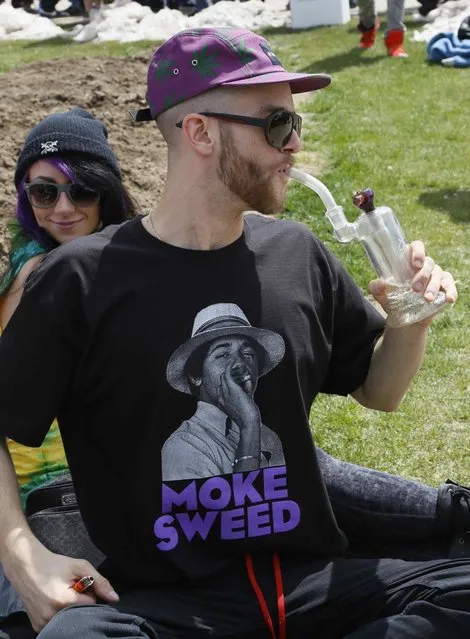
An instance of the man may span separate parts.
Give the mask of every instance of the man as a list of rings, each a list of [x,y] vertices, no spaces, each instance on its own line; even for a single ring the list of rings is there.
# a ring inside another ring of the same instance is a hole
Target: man
[[[28,282],[24,297],[0,341],[0,433],[28,445],[39,445],[56,413],[82,512],[93,540],[108,558],[98,572],[85,562],[51,554],[31,534],[21,513],[13,473],[4,447],[0,448],[0,560],[42,639],[125,637],[230,637],[234,639],[269,637],[386,637],[467,638],[470,631],[470,561],[405,562],[387,559],[346,559],[345,539],[332,514],[308,421],[310,407],[318,392],[350,394],[364,406],[388,411],[397,408],[422,360],[430,319],[404,328],[389,328],[327,249],[302,225],[246,212],[274,213],[282,209],[294,155],[300,150],[301,119],[293,111],[292,93],[325,88],[331,80],[325,75],[287,74],[265,40],[245,30],[205,29],[177,33],[154,54],[148,71],[148,108],[135,115],[137,120],[155,119],[168,144],[168,174],[164,193],[151,215],[67,245],[49,256]],[[280,439],[286,464],[207,478],[162,482],[161,451],[166,441],[194,411],[194,398],[171,387],[165,374],[173,353],[187,338],[194,318],[201,309],[220,303],[237,305],[252,325],[282,336],[286,350],[281,362],[260,379],[255,398],[261,419]],[[431,301],[440,289],[452,303],[458,294],[452,277],[427,257],[419,241],[409,250],[415,288]],[[386,283],[374,280],[368,288],[387,310]],[[88,574],[96,579],[92,590],[80,595],[70,586]],[[18,387],[31,401],[16,401]]]
[[[259,377],[267,373],[278,364],[284,354],[284,343],[281,336],[269,331],[252,327],[241,310],[235,304],[215,304],[199,312],[195,318],[191,339],[175,351],[168,364],[167,380],[174,389],[199,397],[196,413],[182,424],[166,441],[162,450],[162,481],[198,478],[285,464],[282,445],[276,433],[261,423],[259,411],[253,398]]]

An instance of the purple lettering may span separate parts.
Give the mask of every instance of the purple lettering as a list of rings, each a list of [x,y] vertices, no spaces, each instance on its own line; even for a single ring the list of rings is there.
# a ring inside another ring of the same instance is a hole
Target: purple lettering
[[[197,510],[197,497],[195,481],[192,481],[179,493],[174,490],[163,483],[162,496],[162,512],[166,513],[168,512],[172,512],[174,506],[185,506],[187,510]]]
[[[300,509],[297,503],[291,500],[286,501],[280,501],[272,502],[273,520],[273,531],[276,533],[281,532],[281,533],[289,531],[297,527],[300,521]]]
[[[207,512],[203,518],[199,513],[195,513],[191,519],[191,516],[185,513],[177,513],[175,517],[181,526],[182,530],[188,541],[191,541],[196,534],[199,534],[202,539],[205,540],[215,520],[219,513],[211,511],[213,512]]]
[[[173,526],[174,517],[169,515],[160,516],[155,522],[154,527],[154,533],[157,538],[161,540],[157,545],[157,548],[162,551],[169,551],[175,548],[178,543],[178,533]]]
[[[286,499],[288,496],[286,472],[287,470],[285,466],[280,467],[265,468],[263,472],[264,476],[264,498],[269,501],[279,499]]]
[[[244,509],[239,508],[230,511],[222,512],[221,515],[221,539],[239,539],[247,537],[245,531]]]
[[[252,506],[247,509],[248,529],[248,537],[256,537],[270,534],[272,531],[270,513],[270,503],[264,503]]]
[[[229,504],[231,497],[231,487],[228,481],[220,477],[214,477],[205,481],[200,488],[199,495],[199,499],[202,507],[209,510],[221,510]]]
[[[232,477],[233,479],[233,492],[234,502],[236,506],[242,506],[246,503],[250,503],[254,504],[263,501],[262,497],[256,489],[252,485],[254,481],[259,475],[260,471],[256,470],[250,472],[246,475],[242,473],[234,473]]]

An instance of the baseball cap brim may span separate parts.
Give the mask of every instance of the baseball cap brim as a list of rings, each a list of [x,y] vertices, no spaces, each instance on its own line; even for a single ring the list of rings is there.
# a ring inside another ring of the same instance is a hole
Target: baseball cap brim
[[[138,122],[149,121],[154,119],[149,108],[145,108],[143,109],[133,110],[129,111],[129,115],[133,118],[134,121]]]
[[[289,73],[285,71],[274,72],[222,83],[218,86],[253,86],[263,84],[289,83],[293,94],[308,92],[324,88],[331,83],[331,77],[326,74],[307,74]],[[149,108],[128,111],[132,118],[137,122],[149,121],[154,119]]]
[[[307,74],[291,73],[284,71],[276,71],[274,72],[226,82],[221,84],[221,86],[250,86],[262,84],[274,84],[288,82],[293,94],[308,92],[320,89],[328,86],[331,82],[331,77],[326,74]]]

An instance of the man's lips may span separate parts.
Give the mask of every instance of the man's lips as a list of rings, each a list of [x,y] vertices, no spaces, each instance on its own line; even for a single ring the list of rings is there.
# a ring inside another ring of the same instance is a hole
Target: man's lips
[[[284,164],[278,169],[278,173],[287,180],[290,176],[290,170],[293,164],[289,163],[288,164]]]

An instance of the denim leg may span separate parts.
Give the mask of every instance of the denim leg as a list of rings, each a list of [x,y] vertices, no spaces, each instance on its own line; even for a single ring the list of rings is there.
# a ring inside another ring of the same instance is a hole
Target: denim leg
[[[57,3],[57,0],[41,0],[40,5],[41,9],[47,12],[53,12]]]
[[[375,6],[374,0],[358,0],[359,16],[359,21],[362,26],[366,29],[370,29],[374,27],[376,15]]]
[[[437,489],[415,481],[342,461],[332,457],[317,447],[317,454],[333,509],[339,525],[348,536],[353,535],[368,539],[391,541],[415,541],[429,539],[433,534],[436,523]]]
[[[196,2],[195,6],[198,12],[208,7],[209,5],[208,0],[196,0]]]
[[[0,566],[0,620],[14,613],[24,611],[24,607],[20,598],[4,574],[1,564]]]
[[[387,19],[387,27],[386,32],[390,31],[395,30],[405,31],[405,27],[404,22],[405,0],[388,0]]]
[[[165,639],[156,633],[144,619],[136,615],[121,612],[111,606],[97,604],[84,606],[72,606],[59,611],[38,635],[38,639],[81,639],[106,639],[110,637],[115,637],[121,639]]]
[[[440,639],[447,637],[454,639],[467,639],[470,635],[470,591],[469,566],[468,562],[431,562],[427,564],[413,563],[405,564],[403,577],[398,585],[388,586],[388,600],[385,607],[385,616],[362,627],[355,632],[345,635],[343,639]],[[410,568],[416,571],[416,577],[412,574],[406,575]]]

